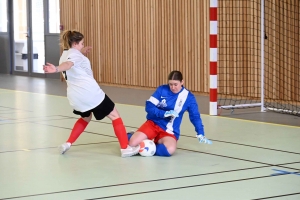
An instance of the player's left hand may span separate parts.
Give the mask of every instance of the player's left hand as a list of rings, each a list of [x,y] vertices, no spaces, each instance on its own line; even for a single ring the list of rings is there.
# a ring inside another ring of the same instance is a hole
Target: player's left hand
[[[85,54],[85,55],[91,51],[92,47],[91,46],[87,46],[81,49],[81,53]]]

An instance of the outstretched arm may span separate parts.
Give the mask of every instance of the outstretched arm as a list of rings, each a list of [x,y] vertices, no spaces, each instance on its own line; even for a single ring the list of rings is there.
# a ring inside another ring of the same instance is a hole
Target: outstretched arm
[[[200,113],[198,110],[198,106],[195,97],[193,96],[192,102],[190,105],[188,110],[189,114],[190,121],[191,121],[195,128],[195,130],[197,133],[197,135],[196,136],[199,142],[199,143],[212,144],[212,141],[208,139],[203,135],[205,135],[204,130],[204,128],[201,117],[200,118]]]
[[[194,126],[197,133],[197,135],[204,135],[204,128],[200,114],[198,110],[198,105],[194,96],[193,95],[191,102],[191,103],[188,109],[189,115],[189,117],[191,122]]]
[[[60,64],[60,65],[56,67],[56,66],[50,63],[45,63],[47,64],[43,66],[43,69],[45,73],[55,73],[65,71],[70,69],[74,64],[74,63],[70,61],[67,61]]]

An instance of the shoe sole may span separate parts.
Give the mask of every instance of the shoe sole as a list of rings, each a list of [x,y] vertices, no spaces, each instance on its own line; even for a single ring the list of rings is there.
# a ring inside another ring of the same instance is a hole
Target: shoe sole
[[[133,156],[138,154],[138,151],[137,153],[127,154],[122,154],[121,157],[124,158]]]
[[[212,144],[212,142],[201,142],[199,143],[206,144]]]
[[[65,149],[61,146],[59,146],[58,149],[60,154],[63,154],[69,150],[70,149],[63,150]]]
[[[122,154],[121,156],[122,158],[129,157],[136,155],[139,153],[139,149],[141,148],[137,148],[137,151],[129,154]]]

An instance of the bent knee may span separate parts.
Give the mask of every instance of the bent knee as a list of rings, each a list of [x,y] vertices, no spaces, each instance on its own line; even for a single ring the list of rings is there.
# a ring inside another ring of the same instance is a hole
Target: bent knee
[[[91,121],[92,117],[92,112],[89,117],[82,117],[82,119],[88,123]]]
[[[116,108],[114,108],[107,117],[113,121],[114,120],[120,118],[120,115]]]
[[[176,147],[174,146],[169,146],[168,145],[167,150],[171,156],[172,155],[175,153],[176,149]]]
[[[132,136],[129,141],[129,145],[132,146],[138,146],[143,140],[147,139],[147,135],[142,132],[138,132],[140,131],[136,132],[135,132]]]
[[[136,140],[130,139],[129,142],[129,146],[130,146],[134,147],[139,145],[140,142]]]

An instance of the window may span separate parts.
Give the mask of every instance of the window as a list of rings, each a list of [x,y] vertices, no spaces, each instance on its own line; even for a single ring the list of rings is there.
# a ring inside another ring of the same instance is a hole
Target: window
[[[59,4],[59,0],[49,0],[49,33],[60,33],[59,24],[60,26],[60,15]]]
[[[7,0],[0,0],[0,32],[7,32]]]

